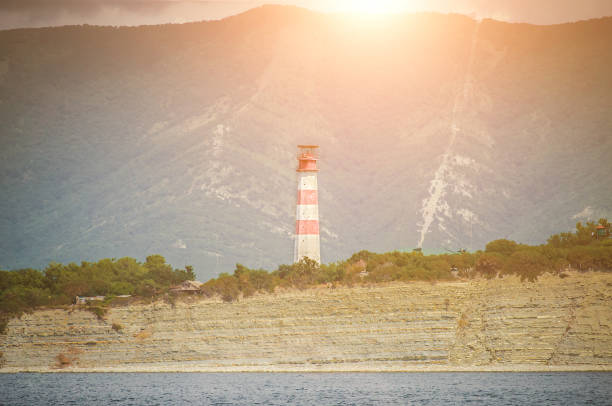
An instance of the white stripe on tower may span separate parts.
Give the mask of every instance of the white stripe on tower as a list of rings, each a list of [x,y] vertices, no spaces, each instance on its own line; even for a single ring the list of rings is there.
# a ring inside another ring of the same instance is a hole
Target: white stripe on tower
[[[307,257],[320,263],[320,247],[319,226],[318,203],[317,172],[317,159],[314,152],[318,147],[309,145],[311,146],[297,146],[301,149],[298,155],[298,190],[296,212],[296,224],[294,258],[294,262],[298,262],[302,258]]]
[[[307,205],[301,204],[297,204],[297,213],[296,218],[299,222],[299,220],[314,220],[318,221],[318,205],[314,204]]]

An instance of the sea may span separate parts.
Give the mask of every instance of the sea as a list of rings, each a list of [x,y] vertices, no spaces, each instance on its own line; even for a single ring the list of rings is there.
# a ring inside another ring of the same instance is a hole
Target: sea
[[[415,405],[612,405],[612,373],[601,372],[585,373],[486,373],[58,373],[42,374],[34,373],[0,374],[0,405],[183,405]]]

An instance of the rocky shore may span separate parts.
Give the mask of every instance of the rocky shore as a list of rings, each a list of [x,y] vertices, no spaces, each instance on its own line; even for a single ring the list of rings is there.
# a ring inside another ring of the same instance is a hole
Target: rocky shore
[[[80,308],[40,310],[10,321],[5,335],[0,336],[0,372],[101,372],[298,371],[302,372],[353,371],[612,371],[612,274],[592,273],[570,273],[565,279],[547,274],[534,283],[522,282],[516,278],[429,283],[421,282],[333,288],[323,287],[258,295],[231,304],[215,299],[187,298],[173,303],[159,302],[112,308],[102,319]]]

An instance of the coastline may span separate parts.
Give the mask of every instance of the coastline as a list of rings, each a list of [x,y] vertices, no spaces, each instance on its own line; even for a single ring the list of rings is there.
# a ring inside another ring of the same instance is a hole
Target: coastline
[[[612,294],[612,273],[573,274],[564,279],[547,274],[534,283],[522,282],[517,278],[481,279],[433,283],[422,282],[331,288],[322,287],[257,295],[229,304],[217,298],[187,298],[176,303],[155,302],[112,308],[103,319],[80,308],[39,310],[10,321],[6,335],[0,336],[0,373],[39,372],[52,373],[75,372],[89,373],[176,372],[492,372],[569,372],[612,371]]]
[[[259,366],[225,366],[221,367],[172,365],[164,364],[160,365],[142,365],[132,366],[124,365],[115,367],[93,368],[82,368],[78,367],[68,368],[0,368],[0,373],[12,374],[21,373],[456,373],[460,372],[473,373],[483,372],[490,373],[503,373],[514,372],[519,373],[532,372],[536,373],[549,372],[612,372],[612,366],[590,366],[568,365],[564,366],[558,365],[530,365],[456,366],[426,366],[416,367],[412,365],[404,367],[396,365],[376,365],[366,366],[359,364],[345,366],[341,368],[334,366],[304,366],[288,368],[282,365],[276,365],[263,368]]]

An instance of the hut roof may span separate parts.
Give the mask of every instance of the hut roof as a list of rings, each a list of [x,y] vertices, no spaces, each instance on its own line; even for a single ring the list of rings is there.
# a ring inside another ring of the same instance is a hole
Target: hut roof
[[[198,291],[200,287],[203,283],[198,281],[194,281],[188,280],[183,282],[179,285],[174,286],[169,290],[178,291]]]

